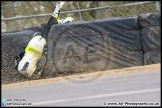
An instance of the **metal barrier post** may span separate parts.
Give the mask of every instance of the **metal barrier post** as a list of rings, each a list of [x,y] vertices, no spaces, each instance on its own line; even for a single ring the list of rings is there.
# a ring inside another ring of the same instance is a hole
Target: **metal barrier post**
[[[156,3],[156,10],[159,11],[160,11],[160,4],[158,0]]]
[[[79,11],[80,20],[82,21],[81,11],[80,13]],[[80,9],[78,1],[77,0],[78,10],[80,10]]]

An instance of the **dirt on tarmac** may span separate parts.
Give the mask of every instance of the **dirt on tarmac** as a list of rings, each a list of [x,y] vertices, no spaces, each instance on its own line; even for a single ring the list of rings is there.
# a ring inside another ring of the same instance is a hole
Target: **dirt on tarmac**
[[[149,70],[151,71],[152,70],[161,70],[161,63],[157,63],[159,64],[154,64],[142,66],[137,66],[125,68],[120,69],[108,70],[104,71],[100,71],[88,73],[82,73],[74,75],[59,77],[57,77],[46,79],[33,80],[29,81],[21,82],[9,84],[2,84],[2,87],[19,86],[24,85],[29,85],[39,83],[51,82],[55,81],[66,80],[77,79],[90,77],[94,77],[99,76],[97,77],[104,75],[108,75],[123,74],[135,72],[145,72]]]

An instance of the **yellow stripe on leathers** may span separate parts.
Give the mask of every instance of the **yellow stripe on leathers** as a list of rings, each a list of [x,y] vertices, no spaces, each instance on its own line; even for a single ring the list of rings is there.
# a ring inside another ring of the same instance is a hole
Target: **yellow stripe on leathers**
[[[35,55],[40,57],[41,56],[41,52],[35,48],[31,46],[27,46],[25,50],[25,52],[26,52],[30,53],[35,54]]]
[[[52,18],[53,17],[57,20],[58,24],[61,24],[60,19],[58,18],[59,17],[54,14],[52,14]]]
[[[25,50],[26,53],[30,53],[36,55],[37,57],[41,57],[42,56],[42,51],[44,50],[39,48],[39,47],[37,48],[35,46],[33,47],[33,46],[31,46],[32,44],[30,44],[31,42],[33,43],[34,42],[35,43],[35,41],[39,41],[35,39],[38,38],[38,36],[40,37],[40,35],[36,36],[29,43]],[[46,44],[46,40],[44,38],[42,38],[43,39],[42,41],[45,41],[43,43]],[[34,39],[35,41],[33,41]],[[45,46],[44,45],[42,47]],[[33,41],[33,42],[32,41]]]

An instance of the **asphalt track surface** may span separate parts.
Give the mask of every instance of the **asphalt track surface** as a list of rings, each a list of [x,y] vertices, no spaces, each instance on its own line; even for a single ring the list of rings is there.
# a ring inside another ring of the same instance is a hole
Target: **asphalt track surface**
[[[74,83],[76,82],[73,78],[73,81],[67,80],[56,81],[43,83],[34,84],[17,86],[6,87],[2,87],[2,98],[8,99],[7,103],[11,104],[6,106],[15,106],[12,101],[17,99],[20,101],[14,101],[17,105],[18,106],[22,106],[23,103],[27,105],[28,106],[161,106],[161,97],[160,74],[161,70],[157,69],[159,70],[154,70],[142,72],[134,72],[130,73],[120,74],[101,76],[97,79],[93,81],[85,83]],[[79,82],[85,81],[90,77],[86,78],[78,79]]]

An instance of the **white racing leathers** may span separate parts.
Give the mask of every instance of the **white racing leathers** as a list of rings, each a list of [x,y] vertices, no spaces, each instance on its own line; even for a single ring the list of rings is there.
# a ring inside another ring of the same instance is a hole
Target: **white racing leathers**
[[[37,67],[37,64],[41,58],[43,51],[44,46],[46,45],[46,40],[40,35],[36,35],[38,36],[33,37],[28,44],[28,46],[26,47],[24,56],[20,62],[19,62],[18,66],[18,70],[19,72],[27,77],[31,77],[32,75],[35,71]]]

